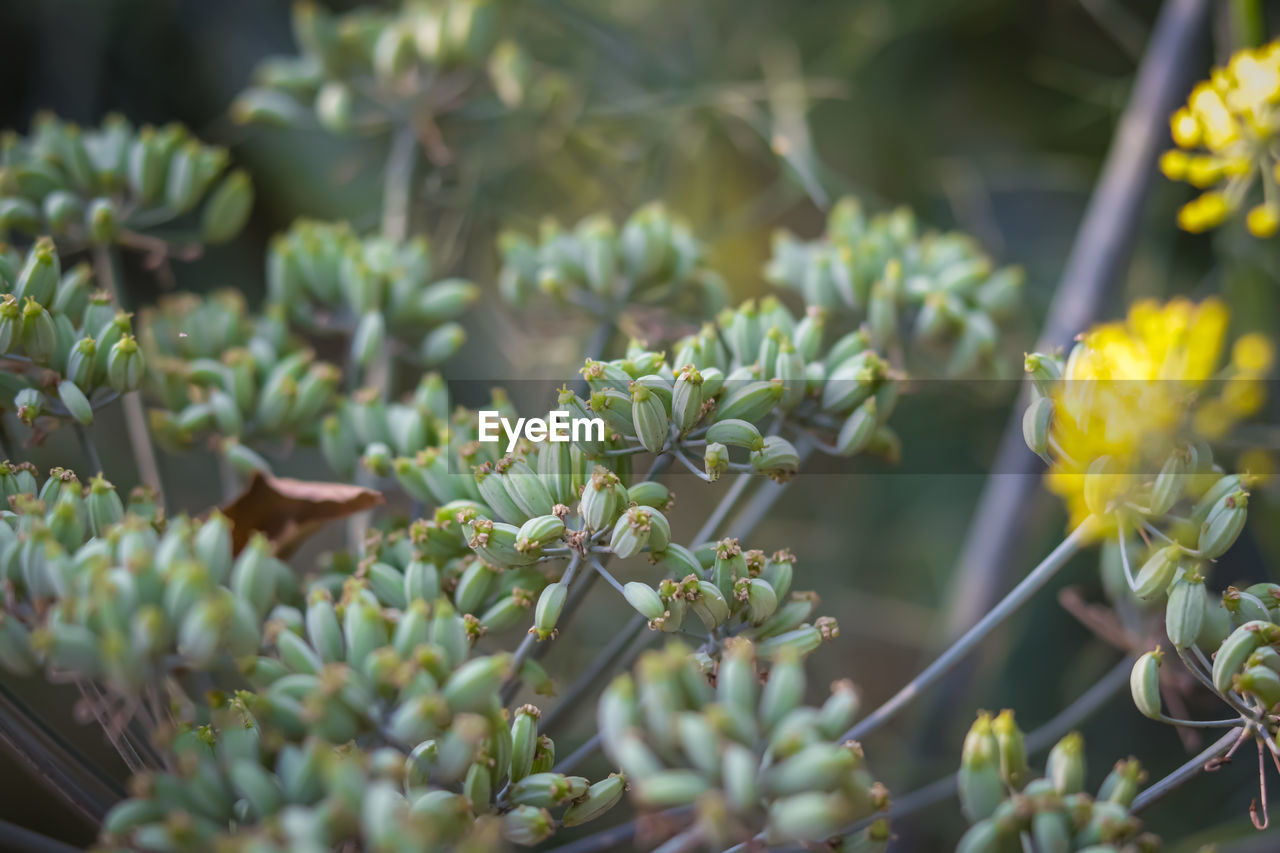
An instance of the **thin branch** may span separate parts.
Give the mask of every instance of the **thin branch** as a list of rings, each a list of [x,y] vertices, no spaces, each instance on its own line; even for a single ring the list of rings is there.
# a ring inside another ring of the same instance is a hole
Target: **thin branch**
[[[101,462],[100,455],[92,438],[82,424],[75,422],[73,428],[89,466],[91,475],[98,475],[103,473],[103,467]]]
[[[1248,729],[1244,727],[1238,727],[1229,731],[1196,756],[1190,759],[1178,768],[1143,791],[1134,800],[1129,811],[1136,813],[1153,804],[1204,770],[1206,763],[1228,752],[1240,740],[1247,735]]]
[[[841,739],[859,739],[878,728],[935,682],[961,660],[983,639],[1052,578],[1091,536],[1096,524],[1091,517],[1083,522],[1012,590],[974,626],[919,674],[875,711],[847,731]]]

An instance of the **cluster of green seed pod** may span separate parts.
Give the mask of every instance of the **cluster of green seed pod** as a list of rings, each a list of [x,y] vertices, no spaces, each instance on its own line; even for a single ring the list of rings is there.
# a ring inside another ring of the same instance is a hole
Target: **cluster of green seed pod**
[[[425,238],[414,238],[400,244],[379,236],[360,238],[344,223],[329,223],[301,220],[271,242],[267,260],[268,299],[297,327],[312,334],[342,332],[350,335],[350,364],[366,369],[388,348],[419,366],[432,367],[450,358],[466,340],[462,327],[455,321],[478,296],[476,285],[460,279],[433,279],[432,255]]]
[[[541,84],[536,70],[516,42],[502,37],[512,10],[496,0],[446,0],[432,3],[402,2],[394,9],[362,8],[338,15],[309,0],[298,0],[293,5],[293,29],[300,56],[267,58],[256,70],[252,87],[241,94],[231,108],[237,121],[292,127],[318,126],[335,134],[377,132],[418,109],[440,116],[475,98],[475,80],[488,81],[493,92],[509,106],[525,103]]]
[[[660,305],[669,309],[684,309],[701,317],[713,314],[724,305],[727,291],[719,276],[706,266],[706,248],[683,223],[656,203],[636,210],[620,227],[606,216],[586,218],[568,231],[555,221],[546,221],[535,239],[513,231],[503,232],[498,241],[503,264],[499,277],[500,292],[511,305],[522,308],[531,296],[539,292],[562,304],[571,304],[602,317],[614,317],[627,305]]]
[[[641,809],[654,810],[691,805],[704,842],[716,850],[758,837],[767,844],[822,841],[847,832],[847,827],[888,808],[888,791],[871,776],[858,743],[838,741],[858,713],[858,698],[849,682],[836,682],[828,699],[820,707],[804,707],[805,675],[795,654],[777,660],[762,685],[751,642],[735,639],[716,668],[676,642],[641,656],[634,675],[622,674],[607,687],[598,705],[598,725],[605,751],[632,782],[631,797]],[[876,820],[865,834],[875,850],[888,842],[888,820]]]
[[[83,424],[92,423],[95,409],[121,393],[135,390],[142,384],[147,364],[128,315],[115,309],[108,293],[94,291],[91,269],[84,263],[64,271],[53,241],[41,237],[23,256],[12,249],[0,250],[0,356],[11,364],[0,376],[0,406],[16,412],[20,420],[32,426],[43,416],[70,417]]]
[[[462,495],[453,493],[458,486],[470,480],[470,474],[455,473],[470,470],[446,455],[449,447],[458,445],[459,422],[450,420],[447,389],[439,373],[423,374],[415,390],[403,400],[386,402],[379,391],[373,388],[362,389],[342,398],[320,424],[320,447],[329,465],[342,476],[349,477],[362,468],[378,478],[392,477],[413,499],[440,505]],[[439,486],[433,495],[427,487],[431,485]]]
[[[229,834],[274,840],[286,849],[392,837],[445,850],[484,830],[521,844],[542,841],[557,827],[593,819],[619,800],[624,783],[618,775],[598,782],[552,772],[555,744],[536,730],[537,710],[524,705],[509,720],[498,692],[517,667],[510,654],[472,655],[481,624],[455,604],[464,594],[459,563],[419,560],[412,536],[402,531],[370,543],[369,556],[355,571],[323,573],[304,585],[260,533],[234,554],[231,524],[219,513],[199,522],[182,517],[167,522],[144,492],[126,505],[101,477],[84,489],[72,473],[58,469],[41,485],[28,465],[1,464],[0,492],[13,508],[0,524],[0,571],[14,598],[0,623],[0,667],[25,676],[42,669],[100,683],[112,694],[135,702],[159,687],[184,716],[170,749],[176,760],[169,770],[135,778],[136,797],[117,806],[103,827],[107,840],[155,849],[200,850]],[[222,676],[237,672],[248,688],[207,704],[192,701],[201,673]],[[519,673],[528,681],[547,680],[528,660]],[[353,791],[361,794],[350,814],[342,811]]]
[[[867,218],[856,198],[844,198],[831,209],[823,237],[807,243],[786,232],[776,232],[766,276],[772,283],[799,291],[807,304],[862,319],[872,344],[883,351],[909,343],[911,355],[937,354],[949,374],[990,374],[999,367],[995,357],[1001,325],[1009,320],[1019,305],[1024,274],[1017,268],[997,269],[969,236],[957,233],[921,232],[914,215],[905,208]]]
[[[151,414],[152,431],[170,447],[185,448],[212,434],[221,439],[223,452],[241,468],[268,470],[268,465],[247,443],[269,440],[315,441],[318,421],[333,407],[342,374],[335,366],[316,360],[315,353],[289,332],[280,311],[270,310],[251,316],[237,291],[220,291],[205,298],[186,293],[162,299],[156,307],[144,311],[141,324],[142,345],[150,360],[149,395],[155,406]]]
[[[139,489],[126,506],[110,483],[97,476],[86,488],[70,471],[56,468],[38,489],[31,470],[5,462],[0,468],[0,484],[12,507],[0,525],[0,568],[18,603],[6,611],[0,664],[13,673],[28,674],[42,668],[100,681],[122,696],[135,697],[176,670],[209,670],[258,652],[262,618],[274,599],[298,595],[298,581],[260,537],[237,556],[233,554],[230,523],[217,513],[202,523],[183,517],[166,522],[148,492]]]
[[[652,586],[635,580],[624,585],[624,595],[633,608],[648,619],[651,629],[674,632],[698,623],[711,634],[738,637],[753,640],[759,661],[773,661],[792,655],[802,658],[817,649],[825,641],[840,635],[837,623],[833,617],[814,617],[819,598],[813,592],[792,590],[795,557],[785,549],[768,557],[760,550],[743,550],[737,539],[726,539],[691,549],[673,544],[655,556],[669,572],[669,577]],[[715,653],[715,643],[706,648]]]
[[[1093,797],[1085,792],[1086,772],[1083,738],[1077,733],[1068,734],[1055,745],[1049,754],[1043,778],[1032,778],[1023,734],[1018,728],[1012,712],[1006,709],[993,719],[988,713],[980,714],[964,740],[958,782],[961,807],[971,826],[957,845],[957,853],[999,853],[1022,850],[1146,853],[1160,849],[1160,839],[1142,831],[1142,822],[1129,811],[1147,776],[1136,758],[1118,761]]]
[[[40,115],[27,137],[7,136],[0,143],[0,233],[34,235],[49,233],[78,245],[115,243],[124,232],[143,231],[191,215],[198,225],[201,243],[224,243],[238,234],[246,222],[253,204],[253,188],[247,173],[239,169],[228,171],[229,158],[225,149],[204,145],[180,125],[135,128],[123,117],[111,116],[98,128],[86,130],[48,115]]]

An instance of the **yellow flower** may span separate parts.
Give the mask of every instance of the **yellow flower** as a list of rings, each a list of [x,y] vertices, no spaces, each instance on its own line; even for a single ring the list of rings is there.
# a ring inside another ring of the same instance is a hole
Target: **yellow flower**
[[[1115,523],[1115,511],[1128,503],[1143,505],[1144,491],[1167,460],[1196,442],[1220,438],[1241,418],[1252,414],[1262,405],[1265,388],[1259,378],[1272,364],[1271,342],[1258,335],[1245,335],[1232,347],[1230,363],[1223,365],[1229,314],[1221,300],[1209,299],[1197,304],[1183,298],[1162,304],[1148,299],[1134,303],[1124,321],[1101,324],[1081,335],[1061,367],[1061,380],[1044,387],[1054,403],[1048,443],[1051,464],[1046,483],[1065,500],[1076,525],[1092,514],[1102,517],[1102,530]]]
[[[1234,55],[1225,67],[1214,69],[1209,80],[1195,85],[1185,105],[1174,112],[1170,121],[1171,137],[1184,156],[1168,151],[1161,161],[1161,169],[1172,180],[1185,181],[1200,189],[1216,188],[1183,206],[1177,221],[1184,230],[1199,232],[1215,227],[1246,204],[1246,197],[1258,174],[1263,177],[1265,204],[1252,207],[1246,224],[1253,235],[1266,238],[1280,229],[1280,187],[1277,183],[1277,158],[1273,146],[1280,134],[1280,41],[1257,49],[1245,49]],[[1186,151],[1200,152],[1189,156]]]

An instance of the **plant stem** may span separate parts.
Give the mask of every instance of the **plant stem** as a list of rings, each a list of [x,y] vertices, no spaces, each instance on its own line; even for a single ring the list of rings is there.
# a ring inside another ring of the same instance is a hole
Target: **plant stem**
[[[151,439],[140,392],[136,391],[122,395],[122,407],[126,424],[126,428],[140,480],[154,491],[159,505],[164,506],[164,493],[157,455]],[[106,245],[96,245],[93,250],[93,262],[96,278],[100,286],[111,294],[118,309],[127,310],[123,291],[116,274],[116,257],[113,249]]]
[[[1144,198],[1155,171],[1154,161],[1168,134],[1167,122],[1192,64],[1186,60],[1205,32],[1203,24],[1210,3],[1206,0],[1171,0],[1163,4],[1099,179],[1077,233],[1047,317],[1038,348],[1046,351],[1065,346],[1099,314],[1105,295],[1124,270],[1141,215]],[[1020,428],[1026,401],[1025,394],[1015,406],[1005,430],[992,469],[997,476],[988,477],[954,572],[948,634],[955,637],[974,623],[996,599],[1009,571],[1032,497],[1039,480],[1035,456],[1026,449]],[[952,701],[936,703],[922,730],[942,731],[942,720],[954,709]]]
[[[917,676],[871,714],[848,730],[841,739],[858,739],[878,728],[946,673],[995,628],[1014,612],[1057,573],[1068,560],[1090,537],[1097,523],[1090,517],[1083,522],[1012,590],[975,625],[937,658]]]
[[[513,656],[512,663],[512,675],[503,686],[500,694],[503,705],[510,703],[521,683],[521,677],[520,670],[525,660],[529,658],[538,642],[537,635],[531,632],[524,637]],[[583,560],[580,554],[574,553],[563,576],[563,582],[570,590]],[[550,643],[552,638],[548,638],[542,643]]]
[[[103,474],[103,470],[100,455],[92,438],[82,424],[77,422],[72,425],[89,467],[91,475]]]
[[[393,130],[385,169],[381,234],[385,237],[396,242],[403,242],[409,233],[413,175],[417,158],[417,139],[413,127],[406,123]]]
[[[1136,813],[1157,801],[1201,772],[1206,762],[1227,752],[1248,730],[1244,727],[1238,727],[1229,731],[1196,756],[1190,759],[1171,773],[1158,781],[1140,793],[1133,802],[1130,811]]]

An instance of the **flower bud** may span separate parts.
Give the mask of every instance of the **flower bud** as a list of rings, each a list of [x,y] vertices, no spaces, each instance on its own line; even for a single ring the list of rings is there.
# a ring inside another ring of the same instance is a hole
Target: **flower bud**
[[[1051,397],[1039,396],[1030,403],[1023,416],[1022,425],[1024,440],[1030,450],[1048,462],[1049,437],[1054,405]]]
[[[511,673],[511,655],[503,653],[469,660],[456,669],[444,685],[443,695],[450,708],[455,714],[465,712],[483,712],[491,707],[502,684]]]
[[[992,724],[992,730],[998,743],[1001,775],[1006,785],[1015,790],[1021,790],[1031,776],[1026,755],[1025,736],[1017,727],[1012,710],[1006,708],[997,716]]]
[[[671,410],[673,419],[680,432],[686,432],[693,428],[701,419],[704,399],[704,380],[702,375],[693,365],[687,365],[682,369],[673,386]]]
[[[656,773],[638,777],[634,785],[633,797],[644,807],[660,809],[687,805],[693,802],[710,789],[710,783],[701,774],[688,770],[664,770]]]
[[[728,391],[713,413],[714,421],[719,422],[730,419],[738,419],[749,422],[757,421],[770,412],[779,403],[784,391],[782,381],[775,379],[767,382],[753,382],[742,384]]]
[[[842,455],[852,456],[862,451],[870,442],[878,426],[877,405],[874,397],[864,401],[849,415],[841,427],[836,440],[836,447]]]
[[[659,396],[648,387],[634,382],[631,392],[632,405],[631,416],[637,436],[642,446],[651,452],[657,453],[665,446],[669,428],[669,420],[666,409]]]
[[[512,843],[524,846],[534,846],[550,838],[555,833],[555,819],[544,809],[518,804],[501,816],[503,837]]]
[[[28,297],[23,306],[21,321],[21,340],[28,356],[37,364],[46,364],[53,358],[57,350],[57,330],[51,314],[35,299]]]
[[[602,815],[620,801],[626,785],[626,778],[619,774],[611,774],[607,778],[591,785],[583,799],[573,804],[564,813],[560,822],[566,827],[572,827],[593,820]]]
[[[85,216],[85,226],[91,243],[100,245],[112,242],[116,238],[118,223],[118,214],[111,198],[100,197],[92,200],[87,208]]]

